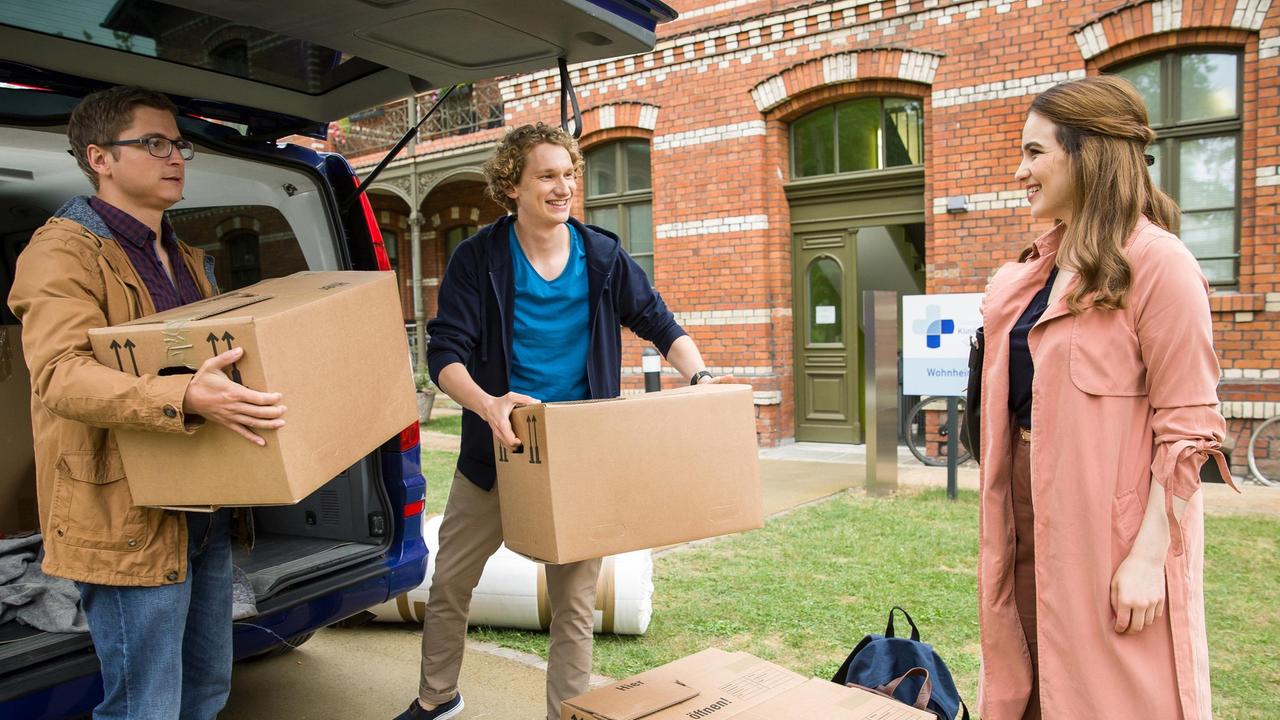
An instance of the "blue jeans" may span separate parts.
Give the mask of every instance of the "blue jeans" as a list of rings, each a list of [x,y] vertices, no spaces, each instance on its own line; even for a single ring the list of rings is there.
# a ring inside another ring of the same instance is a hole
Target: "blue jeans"
[[[104,700],[94,709],[94,720],[214,720],[229,695],[232,666],[232,570],[229,509],[210,514],[188,513],[188,572],[184,583],[154,587],[130,587],[77,583],[100,665],[104,688]]]

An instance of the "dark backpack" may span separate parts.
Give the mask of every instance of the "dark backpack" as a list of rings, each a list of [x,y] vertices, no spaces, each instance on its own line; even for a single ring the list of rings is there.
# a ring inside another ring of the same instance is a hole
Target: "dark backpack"
[[[869,634],[860,641],[831,680],[836,683],[857,686],[877,692],[904,703],[932,713],[942,720],[970,719],[967,708],[962,701],[947,666],[930,645],[921,641],[916,625],[904,609],[896,606],[891,610],[884,635]],[[894,629],[894,612],[900,611],[912,628],[910,639],[896,637]]]

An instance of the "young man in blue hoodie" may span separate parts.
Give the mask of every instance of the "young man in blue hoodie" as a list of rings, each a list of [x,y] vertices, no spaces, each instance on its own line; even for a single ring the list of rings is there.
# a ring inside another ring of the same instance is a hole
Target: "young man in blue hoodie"
[[[696,344],[677,323],[643,271],[621,248],[617,237],[569,216],[583,164],[576,142],[564,130],[539,123],[511,129],[485,166],[488,194],[511,213],[462,243],[451,259],[439,292],[438,315],[429,324],[428,364],[433,381],[464,408],[461,450],[440,533],[440,542],[424,623],[420,696],[396,720],[442,720],[456,716],[464,706],[457,685],[463,655],[470,598],[488,559],[503,541],[492,446],[494,438],[512,450],[519,446],[509,421],[512,409],[519,404],[617,397],[620,393],[622,325],[651,343],[693,384],[730,381],[730,376],[715,378],[707,371]],[[545,566],[552,613],[547,679],[547,719],[559,720],[561,701],[586,692],[591,671],[595,591],[601,560]]]

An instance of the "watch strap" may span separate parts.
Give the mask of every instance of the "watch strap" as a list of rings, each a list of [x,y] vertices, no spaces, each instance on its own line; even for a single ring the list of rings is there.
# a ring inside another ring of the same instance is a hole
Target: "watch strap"
[[[690,385],[698,385],[703,377],[711,378],[715,377],[710,372],[704,369],[705,370],[700,370],[693,374],[690,380]]]

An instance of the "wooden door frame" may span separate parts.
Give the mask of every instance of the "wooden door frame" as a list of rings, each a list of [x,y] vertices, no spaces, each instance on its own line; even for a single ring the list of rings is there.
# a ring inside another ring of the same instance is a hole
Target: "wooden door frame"
[[[857,231],[864,227],[903,225],[927,222],[924,200],[924,166],[912,166],[793,181],[784,186],[791,210],[791,222],[793,350],[793,375],[796,437],[800,434],[802,420],[803,344],[802,333],[808,325],[803,306],[806,302],[798,259],[801,238],[815,234],[840,232],[849,233],[854,273],[846,282],[846,303],[851,302],[854,322],[848,345],[855,358],[854,363],[857,404],[854,443],[863,443],[863,417],[865,408],[864,365],[862,354],[861,304],[856,274],[857,252]],[[805,207],[826,206],[832,211],[819,213],[818,217],[803,217]]]

